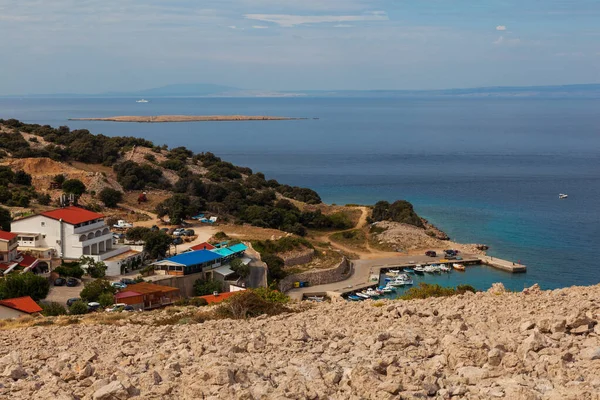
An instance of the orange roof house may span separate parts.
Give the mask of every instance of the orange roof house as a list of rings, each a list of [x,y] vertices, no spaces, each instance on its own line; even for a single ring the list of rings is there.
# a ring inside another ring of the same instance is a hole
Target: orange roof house
[[[7,232],[2,230],[0,230],[0,240],[5,241],[9,241],[16,238],[17,236],[17,234],[11,232]]]
[[[240,292],[227,292],[223,293],[220,293],[216,295],[213,294],[209,295],[202,296],[198,297],[206,300],[208,304],[212,304],[219,303],[231,297]]]
[[[104,215],[83,209],[83,208],[72,206],[57,209],[41,213],[41,215],[57,220],[61,220],[69,224],[74,225],[80,224],[82,223],[104,218]]]
[[[14,318],[19,316],[41,312],[42,308],[29,296],[23,296],[25,297],[14,298],[10,299],[0,300],[0,319]]]
[[[194,251],[205,250],[212,250],[216,247],[207,242],[203,242],[203,243],[198,244],[191,247],[189,248]]]
[[[133,306],[137,308],[146,310],[160,307],[172,304],[176,301],[180,299],[180,292],[178,288],[167,286],[154,284],[146,282],[142,282],[136,284],[128,285],[125,291],[120,292],[115,295],[116,301]]]

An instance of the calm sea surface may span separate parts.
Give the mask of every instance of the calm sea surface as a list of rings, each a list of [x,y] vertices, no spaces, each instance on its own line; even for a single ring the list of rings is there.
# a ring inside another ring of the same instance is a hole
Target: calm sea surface
[[[250,167],[284,183],[310,187],[318,191],[326,202],[339,204],[354,203],[372,204],[378,200],[406,199],[414,204],[417,211],[447,232],[454,240],[489,244],[491,255],[525,263],[530,268],[526,274],[513,275],[485,267],[477,267],[462,274],[433,278],[443,284],[469,283],[483,290],[498,280],[516,290],[537,282],[544,288],[600,283],[600,144],[600,100],[538,99],[324,99],[309,98],[221,99],[180,99],[150,99],[150,103],[140,104],[130,99],[0,99],[0,118],[16,118],[27,122],[88,129],[94,133],[138,136],[172,147],[183,145],[195,151],[211,151],[229,161]],[[320,118],[297,121],[237,122],[212,122],[153,124],[67,121],[68,118],[161,114],[243,114]],[[558,193],[569,193],[569,199],[558,201]]]

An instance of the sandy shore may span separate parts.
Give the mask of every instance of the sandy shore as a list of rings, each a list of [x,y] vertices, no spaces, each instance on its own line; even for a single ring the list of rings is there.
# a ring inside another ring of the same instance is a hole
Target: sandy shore
[[[276,116],[255,116],[233,115],[217,115],[203,116],[181,115],[161,115],[157,116],[120,116],[96,118],[71,118],[68,120],[77,121],[101,121],[124,122],[154,123],[169,122],[184,122],[217,121],[259,121],[282,120],[293,120],[308,119],[306,118],[280,117]]]

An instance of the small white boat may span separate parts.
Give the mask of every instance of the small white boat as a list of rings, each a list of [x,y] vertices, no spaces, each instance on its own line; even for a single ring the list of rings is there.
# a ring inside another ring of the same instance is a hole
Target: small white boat
[[[440,268],[441,271],[444,272],[450,272],[451,270],[451,268],[445,265],[441,265]]]
[[[371,288],[370,288],[363,292],[363,293],[370,297],[378,297],[381,295],[377,291]]]
[[[432,266],[427,266],[425,267],[424,268],[424,272],[429,273],[433,273],[431,274],[435,273],[435,268]]]
[[[368,299],[371,297],[367,295],[363,292],[356,292],[355,295],[363,299]]]
[[[317,302],[322,302],[324,299],[324,297],[316,296],[311,296],[306,298],[308,299],[306,300]]]
[[[392,275],[398,275],[400,272],[400,270],[396,269],[392,270],[389,270],[389,274]]]
[[[566,194],[561,194],[563,193],[559,194],[559,199],[564,199],[568,198],[568,195]]]
[[[386,286],[384,287],[380,287],[379,290],[383,293],[391,293],[395,290],[390,286]]]
[[[139,99],[141,100],[136,100],[136,103],[148,103],[149,101],[145,99]]]
[[[420,266],[416,266],[414,269],[414,271],[416,274],[423,275],[425,271],[424,267]]]

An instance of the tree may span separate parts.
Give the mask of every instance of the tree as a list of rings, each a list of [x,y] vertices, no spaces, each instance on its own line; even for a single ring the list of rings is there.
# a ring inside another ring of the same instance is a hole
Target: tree
[[[85,272],[78,263],[65,263],[64,264],[54,269],[54,272],[58,273],[62,277],[73,277],[79,279],[85,274]]]
[[[61,174],[54,176],[53,181],[53,182],[57,184],[59,188],[62,188],[62,186],[66,179],[65,175]]]
[[[239,258],[234,258],[230,263],[231,270],[232,270],[242,278],[246,278],[250,275],[251,269],[252,268],[248,265],[243,263],[241,259]]]
[[[87,304],[82,301],[76,301],[69,307],[70,314],[75,315],[82,315],[87,313],[88,312],[88,308]]]
[[[150,259],[164,258],[169,250],[173,240],[170,236],[165,233],[161,231],[155,231],[149,233],[145,235],[145,239],[144,250],[148,255]]]
[[[123,192],[107,187],[99,193],[99,198],[104,204],[107,207],[113,208],[117,206],[117,204],[121,202],[123,198]]]
[[[268,267],[268,276],[271,281],[276,280],[278,281],[282,279],[286,276],[286,272],[283,269],[285,263],[283,259],[273,254],[266,254],[261,256],[262,261],[266,263]]]
[[[126,237],[128,240],[135,241],[143,241],[148,234],[152,232],[153,231],[149,228],[145,227],[135,227],[128,229],[126,232]]]
[[[84,265],[88,267],[86,267],[87,274],[94,278],[98,279],[99,278],[103,278],[106,274],[107,265],[102,261],[96,261],[91,257],[81,256],[79,261],[82,266]]]
[[[83,289],[80,293],[81,298],[89,302],[98,301],[100,297],[103,293],[107,293],[114,294],[117,290],[109,284],[111,283],[105,279],[96,279],[96,280],[89,282],[85,284]]]
[[[10,231],[12,218],[9,210],[5,208],[1,207],[0,208],[0,229],[6,231]]]
[[[104,292],[106,293],[102,293],[98,298],[98,301],[102,307],[106,308],[114,304],[114,296],[112,293]]]
[[[51,201],[51,196],[48,194],[42,194],[38,196],[38,203],[41,205],[49,205]]]
[[[222,285],[220,281],[213,280],[209,281],[201,279],[197,279],[194,283],[193,287],[195,296],[202,296],[212,294],[216,291],[217,292],[222,292]]]
[[[25,296],[29,296],[36,301],[43,299],[47,296],[50,288],[49,281],[45,278],[28,272],[26,273],[13,273],[9,274],[0,280],[0,298],[4,299],[21,297]]]
[[[68,194],[73,194],[77,196],[79,196],[83,194],[86,190],[84,183],[77,179],[70,179],[63,182],[62,187],[62,191]]]
[[[32,177],[29,174],[22,170],[18,170],[15,174],[14,179],[14,183],[18,185],[31,186],[32,181]]]

